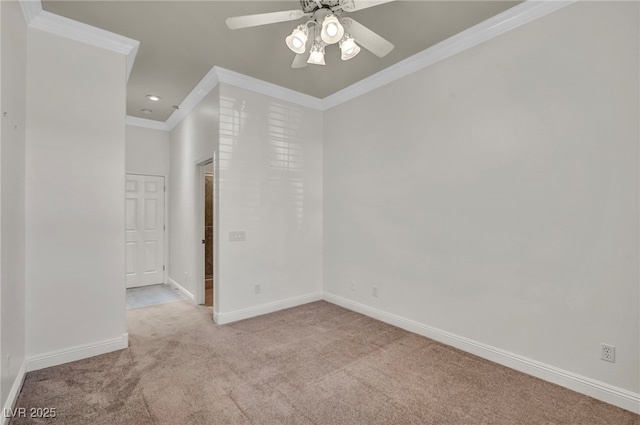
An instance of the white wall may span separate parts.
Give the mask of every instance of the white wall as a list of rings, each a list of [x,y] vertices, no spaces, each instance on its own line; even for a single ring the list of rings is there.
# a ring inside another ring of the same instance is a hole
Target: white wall
[[[217,86],[194,108],[186,118],[170,132],[170,177],[169,192],[171,193],[170,214],[171,220],[169,232],[170,239],[169,278],[186,290],[191,297],[197,297],[197,292],[203,283],[196,281],[199,250],[197,250],[195,242],[205,237],[197,230],[196,221],[199,216],[196,210],[197,200],[196,196],[198,188],[197,163],[212,158],[218,138],[219,92]]]
[[[0,117],[2,123],[0,140],[1,176],[0,201],[1,233],[0,292],[1,308],[0,349],[1,369],[0,406],[8,408],[13,401],[22,378],[25,355],[25,163],[26,95],[26,26],[19,4],[15,2],[1,2],[1,60],[2,64],[0,113],[8,114]]]
[[[125,168],[127,173],[163,176],[168,176],[170,168],[169,153],[170,155],[170,137],[169,132],[160,130],[144,128],[135,126],[126,125],[126,141]]]
[[[169,189],[170,155],[170,133],[165,131],[134,126],[130,125],[126,125],[125,146],[125,169],[127,174],[136,174],[160,176],[164,177],[165,188]],[[164,213],[165,221],[164,254],[164,264],[168,265],[169,252],[170,242],[169,238],[170,226],[170,217],[169,212],[170,206],[170,191],[166,190],[164,203],[165,209]],[[167,270],[165,270],[164,278],[164,282],[167,283]]]
[[[319,294],[322,289],[322,112],[316,111],[222,83],[220,93],[220,137],[218,169],[219,235],[219,310],[221,322],[241,317],[242,312],[272,303],[279,304],[289,300]],[[246,231],[246,242],[229,242],[230,231]],[[261,294],[255,295],[255,284],[261,285]]]
[[[0,374],[4,363],[2,360],[2,331],[1,327],[2,323],[1,319],[2,309],[2,279],[1,275],[2,271],[2,266],[0,261]],[[3,94],[2,93],[2,55],[0,50],[0,109]],[[0,382],[0,406],[5,406],[5,400],[6,396],[3,397],[2,386]],[[9,28],[3,25],[0,29],[0,49],[2,44],[3,34],[2,28]],[[3,121],[0,117],[0,144],[2,137]],[[0,191],[0,221],[2,218],[2,197]],[[2,23],[2,7],[0,4],[0,23]],[[2,253],[1,242],[0,245],[0,259],[2,258]],[[2,230],[0,224],[0,241],[2,236]],[[0,186],[2,183],[2,177],[0,171]],[[0,149],[0,162],[2,159],[1,147]]]
[[[28,28],[27,90],[26,207],[27,354],[31,361],[44,360],[41,356],[46,353],[58,353],[57,362],[72,360],[74,355],[81,357],[126,345],[125,304],[124,208],[126,56]],[[93,350],[68,352],[73,347],[103,343],[108,344]]]
[[[638,70],[638,3],[580,2],[326,112],[324,126],[324,288],[327,293],[633,392],[640,393],[638,237]],[[616,364],[600,361],[600,342],[616,345]],[[372,297],[372,285],[379,287],[379,298]],[[350,291],[350,280],[356,280],[356,291]]]
[[[202,284],[195,281],[198,251],[195,241],[202,238],[197,232],[196,192],[197,188],[196,162],[212,156],[214,149],[219,149],[215,166],[218,185],[215,191],[216,223],[219,234],[219,245],[216,250],[219,266],[215,269],[216,280],[215,309],[218,322],[225,322],[310,300],[312,296],[319,297],[322,285],[322,185],[321,178],[322,156],[322,113],[224,84],[220,84],[171,132],[171,233],[170,278],[194,295]],[[229,242],[229,231],[245,231],[247,240],[243,242]],[[255,284],[261,285],[261,294],[255,295]]]

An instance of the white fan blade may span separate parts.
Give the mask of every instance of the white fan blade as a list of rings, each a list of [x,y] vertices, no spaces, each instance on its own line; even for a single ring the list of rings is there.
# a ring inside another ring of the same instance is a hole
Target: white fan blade
[[[345,3],[341,8],[346,12],[353,12],[380,5],[394,1],[395,0],[350,0]]]
[[[347,32],[349,32],[354,38],[356,42],[379,57],[384,57],[393,50],[394,45],[363,25],[350,18],[341,18],[340,22],[341,22]]]
[[[310,16],[310,14],[306,14],[301,10],[290,10],[288,11],[284,11],[251,15],[240,16],[227,18],[226,21],[227,26],[231,29],[236,29],[256,26],[281,22],[296,20],[306,16]]]
[[[309,52],[306,52],[302,54],[296,54],[296,56],[295,56],[292,64],[291,67],[295,69],[299,68],[303,68],[307,66],[308,65],[307,61],[309,57]]]

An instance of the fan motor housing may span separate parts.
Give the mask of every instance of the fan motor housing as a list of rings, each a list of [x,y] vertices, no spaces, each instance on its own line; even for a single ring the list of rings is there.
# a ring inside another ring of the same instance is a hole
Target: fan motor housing
[[[322,6],[322,8],[326,8],[335,11],[340,8],[345,3],[347,3],[351,0],[321,0],[318,2],[314,0],[300,0],[302,10],[306,13],[312,13],[321,8],[318,4],[319,2]]]

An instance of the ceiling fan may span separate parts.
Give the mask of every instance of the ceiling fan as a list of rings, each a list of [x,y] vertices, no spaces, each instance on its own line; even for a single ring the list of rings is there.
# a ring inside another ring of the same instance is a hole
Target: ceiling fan
[[[287,45],[296,55],[292,64],[292,68],[302,68],[308,64],[325,65],[324,55],[326,46],[338,43],[341,50],[341,60],[348,60],[356,56],[360,51],[359,44],[379,57],[384,57],[393,50],[394,45],[366,27],[349,17],[343,15],[390,2],[395,0],[300,0],[301,9],[232,17],[226,19],[227,26],[231,29],[238,29],[307,18],[305,23],[297,26],[285,40]]]

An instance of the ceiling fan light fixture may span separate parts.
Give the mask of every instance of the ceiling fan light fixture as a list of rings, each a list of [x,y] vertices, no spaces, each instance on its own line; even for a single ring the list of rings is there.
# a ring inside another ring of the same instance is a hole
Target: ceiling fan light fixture
[[[294,29],[290,35],[286,37],[286,43],[289,48],[295,53],[300,54],[304,53],[306,49],[306,45],[308,38],[308,29],[306,25],[300,25]]]
[[[361,49],[356,43],[354,39],[350,34],[345,32],[344,36],[340,41],[339,45],[341,52],[341,60],[348,60],[353,58],[359,53]]]
[[[382,59],[393,50],[394,45],[373,31],[344,14],[390,2],[394,0],[377,0],[373,1],[359,0],[299,0],[300,8],[293,10],[287,10],[226,18],[227,26],[231,29],[247,28],[282,22],[295,21],[303,18],[307,19],[301,26],[299,21],[289,36],[285,36],[285,43],[296,55],[291,65],[292,69],[303,68],[308,64],[325,65],[325,47],[335,44],[339,44],[342,60],[349,60],[358,55],[363,47]],[[346,29],[357,38],[358,44],[353,36],[347,33]]]
[[[325,51],[324,46],[316,42],[314,42],[310,50],[310,55],[307,63],[311,64],[320,65],[325,65]]]
[[[322,24],[321,34],[321,38],[325,43],[330,44],[334,44],[340,41],[344,34],[344,27],[340,23],[338,19],[335,15],[331,14],[325,17]]]

